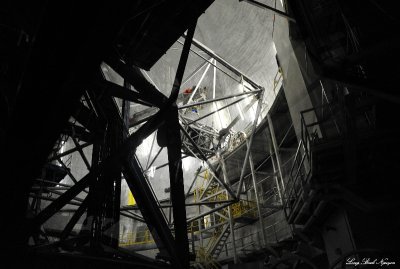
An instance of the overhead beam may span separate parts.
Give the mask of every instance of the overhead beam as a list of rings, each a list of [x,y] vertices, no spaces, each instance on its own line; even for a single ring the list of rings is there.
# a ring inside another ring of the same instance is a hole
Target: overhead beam
[[[139,68],[134,66],[130,66],[118,58],[118,56],[113,57],[108,57],[105,62],[111,67],[128,82],[142,95],[144,100],[151,100],[154,105],[160,108],[166,100],[166,96],[156,89],[156,87],[149,82],[144,76],[141,72]]]
[[[238,76],[241,77],[255,89],[261,89],[261,86],[259,85],[255,82],[249,77],[218,55],[213,51],[209,48],[200,42],[195,39],[193,39],[192,44],[198,48],[203,51],[211,57],[218,61],[219,63]],[[183,35],[184,39],[185,38],[187,36]]]
[[[187,123],[186,124],[186,125],[190,125],[201,120],[210,116],[220,111],[237,103],[238,103],[243,100],[247,98],[247,96],[234,101],[235,102],[230,103],[215,110],[200,117],[195,120],[191,121]]]
[[[262,3],[258,2],[259,1],[249,0],[239,0],[239,2],[241,2],[243,1],[251,4],[260,8],[266,9],[271,11],[275,13],[274,14],[278,15],[290,21],[295,22],[297,21],[293,18],[293,17],[286,13],[277,9]]]
[[[255,94],[260,92],[262,90],[255,90],[253,91],[245,92],[237,94],[235,94],[223,97],[211,99],[212,100],[208,100],[195,103],[192,103],[184,105],[178,107],[179,110],[182,109],[188,108],[189,107],[202,105],[215,102],[224,100],[240,96],[244,95]]]
[[[94,84],[93,90],[100,90],[107,94],[107,95],[119,98],[124,100],[141,104],[147,106],[152,106],[153,104],[153,100],[146,98],[146,96],[134,91],[127,87],[124,87],[109,81],[105,80],[97,80]]]
[[[79,150],[79,147],[75,147],[71,149],[59,154],[48,159],[48,162],[50,162],[73,153]],[[79,145],[81,150],[82,149],[88,146],[92,145],[92,143],[88,143],[86,142],[84,143],[80,145]]]

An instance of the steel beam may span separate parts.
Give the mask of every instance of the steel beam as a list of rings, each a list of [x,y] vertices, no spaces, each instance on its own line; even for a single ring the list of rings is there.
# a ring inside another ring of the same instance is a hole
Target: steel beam
[[[223,129],[223,130],[227,130],[224,132],[226,133],[241,119],[241,115],[237,115],[234,119],[228,126]],[[243,109],[243,113],[246,113],[250,108],[256,101],[257,99],[254,98],[254,99],[250,101],[248,105]],[[251,92],[247,92],[245,93],[249,93]],[[259,92],[258,90],[257,92]]]
[[[33,194],[31,194],[33,193],[29,194],[29,197],[38,199],[43,200],[51,201],[55,201],[58,199],[49,196],[45,196]],[[67,204],[76,206],[80,206],[82,202],[70,201],[65,204]],[[32,231],[35,229],[37,229],[37,226],[35,226],[31,225],[33,226],[28,228]]]
[[[262,240],[262,246],[266,246],[266,238],[264,229],[263,218],[262,214],[261,209],[258,192],[257,188],[256,175],[254,168],[254,164],[253,162],[252,155],[250,152],[249,159],[249,163],[251,171],[252,177],[252,181],[255,195],[259,220],[259,224],[261,232]]]
[[[133,116],[129,121],[129,122],[127,126],[130,128],[134,127],[142,123],[147,121],[151,118],[157,113],[158,109],[155,107],[150,107],[136,113]]]
[[[264,87],[263,90],[260,94],[257,108],[254,120],[250,134],[250,136],[249,141],[247,145],[247,149],[244,161],[242,168],[238,186],[236,194],[237,197],[239,197],[241,191],[246,165],[247,165],[250,153],[253,140],[254,134],[256,130],[258,120],[261,110],[262,102],[265,90],[264,91]]]
[[[269,129],[271,137],[274,150],[278,168],[279,175],[281,180],[282,190],[283,194],[285,192],[285,188],[282,171],[281,167],[281,163],[279,149],[276,138],[272,120],[270,115],[271,114],[267,113],[267,117]]]
[[[73,198],[87,187],[89,186],[90,179],[94,178],[99,171],[98,169],[94,170],[92,169],[89,173],[80,180],[68,190],[61,195],[52,203],[44,209],[33,219],[32,228],[37,227],[45,222]]]
[[[190,125],[201,120],[214,114],[217,113],[222,110],[239,102],[247,98],[247,96],[245,97],[243,97],[233,102],[215,110],[198,118],[195,120],[189,122],[184,125]]]
[[[96,133],[96,131],[98,128],[97,124],[98,120],[98,118],[94,111],[91,110],[80,102],[79,102],[78,106],[75,112],[75,113],[72,114],[73,118],[92,133]]]
[[[212,88],[213,86],[212,94],[212,98],[215,99],[216,97],[216,86],[217,68],[217,62],[214,58],[213,78],[213,79]],[[217,103],[214,102],[213,105],[215,111],[217,111],[217,115],[220,125],[221,130],[223,127],[223,125],[220,114],[218,110]],[[213,123],[214,125],[214,120]]]
[[[224,208],[233,204],[234,203],[235,203],[238,201],[235,199],[229,201],[228,202],[227,200],[225,204],[214,208],[214,209],[211,210],[198,215],[186,221],[189,223],[193,221],[203,217],[207,215],[211,214]]]
[[[166,166],[170,164],[169,163],[170,162],[165,163],[156,167],[155,169],[157,170]],[[184,155],[181,159],[184,159],[190,156],[187,155]]]
[[[114,164],[122,156],[126,156],[138,146],[142,141],[146,137],[156,129],[159,127],[163,120],[164,116],[162,111],[157,114],[157,116],[153,118],[145,124],[137,131],[134,134],[130,135],[124,143],[116,153],[110,156],[106,159],[100,163],[98,167],[94,168],[80,180],[67,191],[65,192],[52,203],[39,213],[33,220],[33,225],[39,226],[47,220],[59,210],[74,197],[85,189],[89,186],[89,182],[99,174],[104,168]]]
[[[188,104],[190,104],[192,102],[193,98],[197,91],[200,86],[200,85],[202,82],[210,67],[210,64],[208,64],[200,79],[196,85],[195,88],[191,94],[187,103]]]
[[[229,186],[222,181],[217,177],[217,172],[213,166],[208,160],[207,158],[201,150],[186,131],[181,125],[179,125],[181,130],[183,133],[189,140],[193,146],[199,153],[201,157],[207,164],[210,170],[217,181],[229,192],[232,197],[236,198],[235,194],[234,193]]]
[[[255,94],[260,92],[262,90],[254,90],[252,91],[251,91],[235,94],[218,98],[214,98],[210,100],[202,101],[200,102],[183,105],[178,107],[179,110],[194,106],[202,105],[215,102],[224,100],[232,98],[237,97],[244,95]]]
[[[72,136],[72,129],[71,127],[73,126],[75,133],[75,137],[79,139],[81,141],[87,142],[91,142],[93,139],[93,134],[86,130],[86,128],[81,126],[76,125],[71,122],[69,122],[69,124],[61,133],[70,136]]]
[[[293,123],[291,123],[291,124],[287,131],[286,131],[284,136],[279,144],[278,148],[281,149],[282,144],[284,143],[288,135],[293,127]]]
[[[196,51],[192,49],[191,50],[192,54],[193,53],[205,61],[213,66],[227,76],[233,80],[239,83],[240,83],[240,80],[239,80],[224,70],[219,67],[216,66],[212,60],[214,58],[208,59],[204,57],[204,56],[200,54]],[[182,45],[183,45],[183,42],[179,40],[177,42]],[[245,86],[247,89],[252,90],[254,89]]]
[[[235,223],[234,222],[234,218],[233,218],[231,206],[229,206],[228,209],[228,216],[230,228],[230,232],[233,249],[233,251],[234,263],[237,264],[239,260],[238,259],[236,248],[235,238],[234,227]],[[225,162],[224,158],[221,155],[220,157],[221,169],[222,169],[224,180],[226,183],[230,181],[229,180],[227,174]]]
[[[160,147],[156,155],[155,155],[153,159],[147,167],[146,165],[146,170],[144,171],[147,171],[153,164],[161,152],[163,148],[164,147]]]
[[[90,220],[91,231],[90,236],[90,245],[96,252],[102,243],[114,248],[118,248],[119,228],[119,220],[121,177],[121,168],[119,162],[114,162],[113,164],[105,168],[95,179],[91,181],[89,191],[89,201],[87,218]],[[121,118],[121,114],[114,98],[106,94],[100,94],[93,91],[89,91],[90,99],[94,106],[99,112],[100,126],[103,126],[102,131],[97,134],[92,153],[92,167],[98,166],[102,161],[106,159],[122,145],[122,141],[127,134],[125,130],[124,122]],[[104,77],[99,76],[99,80],[103,80]],[[106,229],[108,233],[107,237],[104,233]]]
[[[296,22],[295,19],[288,14],[277,9],[269,6],[265,4],[261,3],[257,1],[251,0],[239,0],[240,2],[244,1],[249,3],[255,6],[272,11],[275,14],[280,16],[290,21],[295,22]]]
[[[199,199],[202,199],[205,193],[206,193],[213,182],[214,176],[213,172],[211,175],[211,177],[208,181],[208,182],[203,190],[203,191],[200,196]],[[219,167],[217,166],[216,170],[218,170]]]
[[[181,87],[184,85],[193,77],[207,64],[207,62],[211,60],[212,59],[211,57],[208,61],[206,60],[197,68],[193,71],[191,75],[190,75],[185,79],[184,80],[181,85]]]
[[[138,162],[133,153],[130,153],[127,157],[122,160],[123,172],[127,183],[148,226],[159,249],[165,248],[167,251],[172,263],[178,268],[184,268],[181,263],[181,260],[176,251],[176,244],[169,228],[157,204],[141,170]]]
[[[60,241],[64,241],[68,237],[76,223],[77,223],[86,210],[87,209],[89,200],[88,197],[86,197],[69,221],[62,232],[60,236]]]
[[[207,200],[217,196],[225,192],[227,190],[223,189],[219,191],[214,193],[213,194],[201,199],[200,201],[199,199],[199,202],[203,202],[207,201]],[[202,192],[204,193],[207,191]]]
[[[280,202],[283,208],[284,205],[283,200],[283,193],[281,189],[277,174],[278,174],[278,172],[276,168],[276,166],[273,155],[274,155],[272,148],[271,142],[269,140],[269,148],[271,160],[272,166],[273,167],[275,183],[277,188]]]
[[[71,140],[72,139],[75,146],[75,147],[79,153],[86,166],[89,171],[90,171],[91,167],[87,158],[84,153],[82,149],[82,147],[79,143],[74,136],[71,136]]]
[[[196,181],[202,167],[201,165],[197,170],[195,174],[194,178],[185,196],[186,199],[189,196],[190,192],[194,185]]]
[[[143,75],[138,67],[128,65],[120,60],[116,54],[114,57],[108,57],[105,62],[111,67],[120,75],[131,84],[134,88],[136,90],[142,95],[144,100],[152,100],[152,104],[160,108],[166,100],[166,96],[156,89],[154,85],[147,81],[147,80]]]
[[[259,89],[262,87],[256,83],[242,72],[230,64],[221,57],[214,52],[203,44],[195,39],[194,38],[192,42],[194,46],[195,46],[216,60],[222,65],[235,74],[240,77],[243,76],[243,79],[248,83],[255,89]],[[186,38],[185,34],[184,37]]]
[[[153,100],[141,94],[126,87],[123,87],[112,82],[105,80],[99,80],[94,83],[94,87],[92,87],[96,90],[97,89],[110,96],[116,97],[125,100],[141,104],[145,106],[153,106]]]
[[[57,160],[61,165],[67,172],[67,173],[71,179],[76,185],[77,181],[70,170],[61,159],[62,158],[57,158]],[[85,189],[84,191],[86,192]]]
[[[147,171],[148,166],[149,167],[148,165],[153,151],[154,143],[156,139],[156,134],[154,133],[151,146],[150,149],[150,150],[147,160],[146,164],[145,166]]]
[[[188,28],[188,37],[185,41],[179,62],[173,86],[168,101],[171,105],[167,112],[166,127],[166,131],[164,134],[166,137],[169,166],[170,192],[171,202],[173,206],[173,212],[175,236],[175,253],[178,257],[180,266],[183,268],[189,268],[189,252],[187,228],[184,186],[183,174],[181,156],[181,148],[182,142],[179,130],[179,116],[176,104],[184,73],[190,50],[191,43],[196,27],[197,20]]]

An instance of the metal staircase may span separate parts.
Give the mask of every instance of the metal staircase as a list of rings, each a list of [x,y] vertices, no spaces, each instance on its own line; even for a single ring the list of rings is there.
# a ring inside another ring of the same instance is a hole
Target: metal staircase
[[[344,94],[337,96],[334,103],[327,96],[332,95],[321,88],[322,104],[301,112],[301,137],[288,178],[284,195],[284,211],[289,224],[309,226],[312,221],[313,212],[322,210],[326,203],[323,199],[335,199],[340,196],[347,201],[354,200],[354,195],[349,192],[345,195],[343,193],[353,182],[347,178],[355,179],[354,168],[349,166],[350,160],[357,154],[355,136],[360,142],[365,132],[369,136],[375,125],[375,117],[373,111],[374,105],[368,96],[358,95],[353,96]],[[307,113],[314,113],[317,119],[312,122],[306,120]],[[340,191],[336,190],[335,184],[341,184]],[[330,198],[326,198],[329,189]],[[336,191],[342,193],[337,195]],[[361,163],[356,165],[361,167]]]
[[[213,259],[217,260],[224,247],[226,242],[229,237],[231,231],[230,230],[229,224],[226,224],[222,229],[218,237],[213,242],[213,243],[208,250],[208,252],[211,256]]]

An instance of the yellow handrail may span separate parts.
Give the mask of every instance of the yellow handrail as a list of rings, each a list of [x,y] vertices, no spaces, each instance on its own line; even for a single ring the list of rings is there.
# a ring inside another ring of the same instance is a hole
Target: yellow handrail
[[[197,261],[202,264],[208,268],[213,269],[217,269],[221,267],[219,263],[213,259],[211,255],[208,254],[205,248],[201,247],[197,250],[197,255],[195,256],[199,259]]]
[[[240,201],[236,203],[231,205],[232,212],[232,216],[235,218],[242,217],[240,216],[246,215],[250,217],[256,217],[256,203],[252,201],[240,200]]]
[[[154,240],[149,230],[147,228],[146,230],[139,232],[133,232],[127,233],[120,235],[119,242],[119,246],[123,247],[124,246],[140,245],[145,244],[154,243]]]

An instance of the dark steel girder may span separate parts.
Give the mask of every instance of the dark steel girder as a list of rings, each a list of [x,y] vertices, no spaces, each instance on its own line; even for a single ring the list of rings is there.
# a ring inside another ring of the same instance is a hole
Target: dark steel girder
[[[98,123],[98,119],[94,111],[91,110],[87,107],[81,103],[80,102],[76,111],[73,115],[74,119],[87,129],[92,133],[95,133],[98,128],[97,121]]]
[[[166,132],[161,134],[166,136],[168,157],[171,195],[171,201],[173,208],[174,225],[175,235],[175,244],[176,252],[179,253],[179,257],[182,268],[189,268],[189,250],[187,230],[186,215],[185,198],[182,167],[181,154],[181,148],[182,142],[179,129],[179,116],[176,101],[178,96],[182,81],[190,50],[191,42],[196,28],[197,20],[195,20],[189,28],[188,31],[188,37],[185,41],[179,62],[172,90],[168,100],[171,105],[168,111],[166,122]]]
[[[110,96],[116,97],[124,100],[141,104],[147,106],[152,106],[152,104],[153,100],[146,98],[146,96],[132,90],[128,87],[123,87],[112,82],[106,80],[102,80],[100,81],[96,81],[93,86],[94,86],[93,89],[101,91],[106,94]]]
[[[86,197],[77,210],[71,218],[65,227],[60,236],[60,241],[67,239],[73,228],[78,221],[87,209],[89,200],[88,197]]]
[[[116,163],[120,158],[124,158],[124,156],[128,156],[129,153],[135,150],[138,145],[140,145],[144,138],[151,134],[155,129],[157,129],[162,122],[163,117],[161,113],[158,113],[158,117],[153,118],[145,124],[136,132],[129,136],[123,144],[116,153],[110,156],[93,169],[67,191],[65,192],[59,197],[51,204],[43,210],[42,210],[40,214],[35,217],[33,221],[33,225],[37,226],[42,224],[52,216],[59,210],[68,202],[87,187],[89,186],[89,182],[94,178],[105,168]]]
[[[50,162],[58,159],[62,157],[66,156],[75,152],[79,150],[78,147],[75,147],[71,149],[52,157],[48,159],[48,162]],[[91,145],[91,143],[84,143],[80,145],[81,150],[82,149],[86,147]]]
[[[175,242],[171,232],[155,200],[152,192],[135,157],[133,153],[129,155],[131,156],[123,160],[123,173],[127,183],[146,222],[160,251],[165,249],[170,257],[172,263],[176,265],[177,268],[182,268],[179,257],[177,255]]]
[[[84,127],[76,125],[72,123],[70,123],[63,131],[62,133],[68,135],[68,136],[72,136],[72,128],[73,126],[75,138],[76,136],[80,141],[84,141],[89,143],[91,142],[93,138],[93,134],[87,131]]]
[[[128,65],[114,55],[114,57],[108,57],[105,62],[111,67],[128,82],[139,92],[143,100],[151,101],[151,104],[160,108],[167,99],[166,96],[156,89],[155,86],[150,83],[143,75],[138,67]]]

